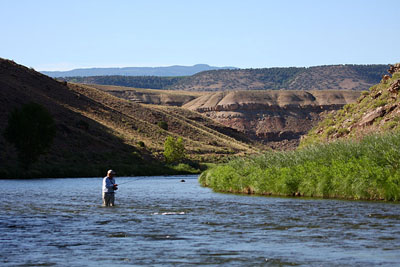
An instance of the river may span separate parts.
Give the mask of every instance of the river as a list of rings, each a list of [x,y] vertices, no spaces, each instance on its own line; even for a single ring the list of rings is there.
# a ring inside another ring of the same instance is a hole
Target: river
[[[400,263],[400,205],[388,203],[316,199],[264,197],[215,193],[198,185],[197,176],[172,176],[168,177],[117,177],[117,183],[121,184],[116,197],[116,207],[101,207],[101,178],[10,180],[1,180],[0,195],[0,263],[4,266],[99,266],[166,265],[182,266],[193,265],[258,266],[345,266],[393,266]]]

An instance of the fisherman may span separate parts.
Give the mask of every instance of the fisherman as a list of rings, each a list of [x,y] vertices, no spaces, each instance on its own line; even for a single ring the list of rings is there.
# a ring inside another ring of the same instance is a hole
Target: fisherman
[[[115,194],[115,192],[118,188],[116,183],[114,177],[117,174],[112,170],[108,170],[107,175],[103,180],[102,193],[103,202],[103,206],[114,206]]]

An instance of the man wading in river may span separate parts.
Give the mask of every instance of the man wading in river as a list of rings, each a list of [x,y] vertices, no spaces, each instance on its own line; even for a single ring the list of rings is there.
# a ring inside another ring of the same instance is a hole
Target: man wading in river
[[[119,188],[116,187],[118,186],[115,182],[115,181],[114,177],[116,173],[112,170],[109,170],[106,177],[104,177],[103,182],[103,190],[102,188],[103,194],[102,193],[103,201],[103,205],[106,206],[114,206],[115,195],[115,191]]]

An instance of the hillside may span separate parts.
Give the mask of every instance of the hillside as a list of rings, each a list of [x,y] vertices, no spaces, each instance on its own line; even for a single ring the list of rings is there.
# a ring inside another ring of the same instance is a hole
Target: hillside
[[[90,87],[96,88],[100,90],[104,91],[118,97],[132,101],[138,103],[150,104],[172,106],[182,106],[187,103],[205,94],[206,93],[200,92],[194,92],[171,90],[164,90],[148,89],[119,86],[103,85],[91,84]]]
[[[400,129],[400,108],[399,101],[400,79],[400,63],[389,68],[389,75],[383,77],[379,84],[374,85],[367,91],[363,92],[361,96],[356,103],[346,105],[343,109],[325,114],[325,118],[303,138],[302,143],[303,146],[311,143],[331,141],[341,138],[360,138],[371,133],[375,133],[398,130]]]
[[[258,147],[261,143],[269,147],[277,149],[293,149],[298,145],[300,137],[309,131],[319,121],[321,112],[340,109],[346,104],[355,102],[360,95],[361,91],[345,90],[295,91],[283,90],[249,91],[215,92],[198,92],[184,91],[143,89],[103,85],[91,85],[91,86],[121,98],[138,103],[167,106],[176,106],[198,112],[225,126],[236,130],[244,134],[250,139],[256,142]]]
[[[91,76],[79,77],[75,76],[69,77],[57,78],[60,80],[69,82],[86,84],[97,85],[109,85],[129,87],[139,88],[156,89],[165,89],[172,86],[180,80],[184,78],[183,76],[175,77],[146,76],[129,76],[114,75],[110,76]]]
[[[282,68],[242,69],[227,69],[204,71],[191,76],[183,77],[129,76],[117,76],[108,74],[107,76],[75,77],[65,77],[61,79],[66,81],[79,83],[122,86],[139,88],[160,89],[191,91],[224,91],[247,90],[278,90],[282,89],[289,90],[364,90],[379,82],[382,76],[386,71],[388,65],[330,65],[305,68],[298,68],[294,67]]]
[[[146,106],[115,97],[109,94],[88,86],[73,84],[61,83],[44,75],[8,60],[0,59],[0,131],[4,132],[10,112],[27,102],[36,102],[46,107],[55,119],[57,130],[55,141],[48,155],[42,157],[28,176],[38,176],[49,175],[53,177],[67,174],[71,176],[88,176],[103,175],[105,170],[111,167],[119,170],[119,174],[145,174],[146,169],[142,167],[157,162],[162,158],[163,144],[167,136],[183,137],[188,157],[194,160],[213,160],[230,155],[256,152],[242,141],[249,142],[246,137],[197,113],[171,107],[156,107]],[[0,143],[2,149],[0,153],[0,170],[2,177],[15,175],[18,169],[16,161],[16,152],[12,145],[8,144],[1,134]],[[159,122],[164,122],[168,126],[167,130],[160,128]],[[146,171],[155,173],[164,171],[154,168]]]
[[[329,65],[304,68],[277,68],[255,69],[222,70],[202,72],[192,76],[183,78],[169,87],[169,89],[191,91],[221,91],[244,90],[277,90],[281,89],[290,90],[339,90],[343,89],[352,90],[364,90],[369,87],[378,82],[387,69],[387,65]]]
[[[354,103],[360,95],[359,91],[340,90],[308,91],[268,90],[270,91],[240,91],[209,93],[199,97],[185,104],[183,107],[192,110],[199,112],[226,126],[237,130],[245,134],[250,138],[263,143],[274,149],[293,149],[297,147],[300,137],[308,132],[320,119],[320,113],[339,109],[349,103]]]
[[[195,74],[199,72],[210,70],[225,69],[235,69],[235,67],[220,67],[210,66],[206,64],[198,64],[191,66],[179,66],[179,65],[163,67],[135,67],[113,68],[95,68],[75,69],[68,71],[42,71],[42,73],[51,77],[71,77],[75,76],[79,77],[86,76],[103,76],[101,75],[109,76],[113,75],[134,76],[187,76]]]

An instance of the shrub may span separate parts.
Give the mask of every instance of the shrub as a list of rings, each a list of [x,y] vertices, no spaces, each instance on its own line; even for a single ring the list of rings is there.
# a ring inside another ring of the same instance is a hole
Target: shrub
[[[40,155],[45,153],[50,148],[56,132],[55,124],[51,115],[43,106],[35,103],[29,103],[22,106],[21,109],[15,109],[10,115],[8,121],[8,125],[4,132],[4,136],[7,141],[14,144],[17,150],[18,155],[18,159],[24,168],[28,169],[31,164],[37,161]]]
[[[348,134],[350,131],[348,129],[344,128],[340,128],[338,131],[338,135],[341,136]]]
[[[386,105],[387,104],[387,100],[385,99],[380,100],[375,101],[374,105],[373,103],[373,108],[381,107]]]
[[[353,109],[355,105],[353,104],[347,104],[342,108],[346,111],[344,112],[349,112]]]
[[[383,129],[386,130],[391,130],[397,127],[398,126],[398,122],[394,121],[391,121],[387,122],[385,125],[384,123]]]
[[[89,130],[89,126],[88,122],[81,120],[79,120],[76,124],[77,127],[81,129],[86,131]]]
[[[331,126],[332,127],[328,127],[324,134],[325,134],[325,137],[329,137],[331,135],[336,132],[336,131],[335,127]]]
[[[159,121],[157,124],[161,129],[168,130],[168,126],[167,122],[163,121]]]
[[[361,95],[364,96],[365,96],[369,95],[369,91],[362,91]]]
[[[182,163],[179,164],[174,166],[170,166],[172,169],[178,172],[182,173],[187,174],[187,173],[196,174],[200,172],[199,169],[194,168],[188,164]]]
[[[164,156],[167,163],[177,163],[182,161],[185,157],[185,151],[183,141],[184,140],[180,137],[177,139],[171,136],[168,136],[164,144]]]

